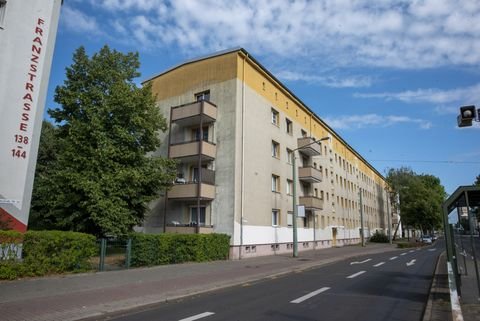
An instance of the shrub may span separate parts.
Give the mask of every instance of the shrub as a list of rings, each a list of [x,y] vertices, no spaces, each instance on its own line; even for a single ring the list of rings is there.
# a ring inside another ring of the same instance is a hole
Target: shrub
[[[23,245],[23,250],[24,264],[28,266],[31,273],[37,275],[42,275],[48,273],[60,273],[72,271],[76,272],[91,269],[89,258],[95,255],[98,250],[96,245],[96,241],[94,236],[82,233],[57,231],[30,231],[25,234]]]
[[[177,263],[190,262],[195,262],[228,259],[230,236],[223,234],[148,234],[135,233],[131,235],[132,239],[132,266],[148,266]]]
[[[419,245],[413,242],[398,242],[397,245],[398,248],[409,248],[416,247]]]
[[[388,236],[383,233],[376,231],[374,235],[370,237],[370,242],[383,243],[388,243],[389,241],[389,240]]]

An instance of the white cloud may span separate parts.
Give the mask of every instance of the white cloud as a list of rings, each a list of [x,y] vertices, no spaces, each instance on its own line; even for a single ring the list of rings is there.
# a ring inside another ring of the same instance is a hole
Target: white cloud
[[[399,124],[414,124],[418,126],[422,129],[430,129],[432,126],[432,122],[421,119],[413,118],[405,116],[388,115],[386,116],[375,114],[366,114],[364,115],[350,115],[330,117],[325,117],[324,120],[332,127],[336,129],[357,129],[369,127],[388,127],[393,126]]]
[[[467,87],[446,90],[442,90],[434,88],[425,89],[411,90],[400,92],[369,93],[355,93],[353,97],[362,98],[378,98],[387,100],[396,100],[411,103],[432,103],[443,104],[457,102],[455,103],[468,104],[472,104],[480,100],[480,83],[475,85]]]
[[[75,32],[82,32],[99,33],[99,27],[97,22],[95,18],[88,16],[81,11],[65,5],[62,9],[61,22],[69,29]]]
[[[123,19],[128,25],[127,29],[140,44],[147,42],[154,47],[175,46],[184,51],[194,51],[200,54],[243,45],[250,52],[288,61],[301,59],[310,66],[364,67],[427,68],[449,65],[478,65],[480,61],[480,25],[473,22],[480,20],[480,1],[432,0],[396,0],[388,1],[376,0],[342,1],[320,0],[316,1],[296,0],[277,0],[272,2],[251,0],[233,0],[220,2],[212,0],[89,0],[98,15],[110,15],[110,20]],[[145,25],[135,24],[133,17],[138,15],[146,16],[155,29]],[[72,5],[81,6],[75,0]]]
[[[345,76],[333,75],[327,76],[311,75],[297,72],[285,71],[280,71],[282,72],[275,73],[279,79],[293,81],[303,81],[312,83],[316,83],[324,86],[336,88],[342,88],[365,87],[370,87],[372,83],[371,77],[363,76]]]

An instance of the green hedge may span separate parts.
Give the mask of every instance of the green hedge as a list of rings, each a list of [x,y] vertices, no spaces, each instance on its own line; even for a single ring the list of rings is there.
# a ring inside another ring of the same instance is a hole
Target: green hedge
[[[132,239],[132,266],[148,266],[177,263],[190,262],[196,262],[216,260],[224,260],[228,258],[230,246],[229,247],[230,236],[223,234],[147,234],[135,233],[131,235]]]
[[[17,244],[22,243],[23,261],[18,261],[10,253],[10,257],[2,256],[2,260],[0,260],[0,279],[13,279],[24,276],[38,276],[53,273],[76,272],[85,271],[92,268],[88,260],[98,252],[95,237],[91,235],[73,232],[51,231],[29,231],[24,234],[10,231],[0,231],[0,246],[4,249],[12,246],[9,244]]]
[[[389,240],[388,236],[383,233],[376,231],[375,234],[370,237],[370,242],[381,243],[388,243],[389,241]]]

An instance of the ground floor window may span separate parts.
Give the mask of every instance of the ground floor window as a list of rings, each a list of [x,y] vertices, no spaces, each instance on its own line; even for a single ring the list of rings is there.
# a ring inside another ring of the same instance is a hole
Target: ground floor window
[[[279,224],[279,210],[277,209],[272,209],[272,226],[278,226]]]

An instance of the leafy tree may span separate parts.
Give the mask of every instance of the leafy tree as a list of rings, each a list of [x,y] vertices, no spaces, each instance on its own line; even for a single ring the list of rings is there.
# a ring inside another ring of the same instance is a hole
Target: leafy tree
[[[480,186],[480,173],[476,178],[476,180],[474,184],[475,185]]]
[[[387,175],[387,181],[392,188],[395,194],[399,194],[400,204],[396,204],[400,207],[401,221],[404,226],[412,226],[422,230],[425,233],[430,230],[441,227],[442,220],[441,211],[441,207],[446,195],[444,188],[437,177],[430,175],[418,175],[409,168],[404,167],[397,169],[390,169]],[[392,198],[392,205],[397,202]]]
[[[49,168],[45,171],[40,158],[39,171],[46,175],[38,175],[35,194],[35,226],[43,219],[57,229],[78,231],[101,235],[123,235],[145,219],[148,202],[158,197],[158,192],[168,186],[175,176],[175,165],[173,161],[147,155],[158,149],[160,141],[156,133],[167,130],[166,121],[155,105],[150,86],[138,88],[133,80],[140,75],[137,70],[139,66],[138,53],[120,53],[105,46],[90,58],[83,47],[78,48],[73,56],[73,64],[67,68],[64,84],[55,89],[55,100],[60,106],[48,112],[57,124],[54,130],[55,145],[59,147],[56,153],[43,159]],[[47,151],[50,138],[46,138],[41,149]]]

